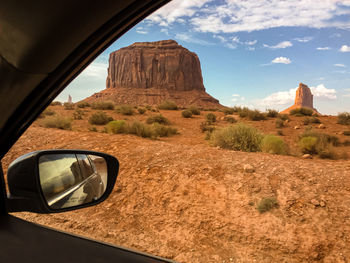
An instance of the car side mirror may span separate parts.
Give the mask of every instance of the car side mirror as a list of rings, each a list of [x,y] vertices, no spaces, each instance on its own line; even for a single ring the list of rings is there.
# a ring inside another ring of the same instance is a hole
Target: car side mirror
[[[7,205],[9,212],[29,211],[40,213],[52,213],[73,210],[97,204],[105,200],[111,193],[117,177],[119,168],[119,163],[117,159],[110,155],[98,152],[78,150],[47,150],[33,152],[22,156],[11,163],[8,169],[8,182],[9,192]]]

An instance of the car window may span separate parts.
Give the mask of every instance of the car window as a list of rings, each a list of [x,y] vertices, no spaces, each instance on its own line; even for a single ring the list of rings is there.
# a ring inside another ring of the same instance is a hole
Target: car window
[[[111,196],[105,201],[95,206],[70,212],[46,215],[24,212],[13,214],[27,220],[116,245],[127,247],[182,262],[349,262],[350,214],[350,31],[350,5],[348,1],[229,1],[196,1],[174,0],[138,24],[114,43],[93,62],[56,98],[23,135],[3,159],[4,170],[17,157],[32,151],[47,149],[82,149],[103,152],[116,156],[120,163],[120,172]],[[42,185],[55,180],[54,189],[43,188],[47,200],[62,192],[65,186],[91,178],[89,186],[100,185],[98,190],[78,197],[84,200],[94,200],[106,190],[107,173],[105,159],[90,155],[67,155],[58,162],[69,162],[71,169],[62,171],[58,168],[53,171],[51,164],[56,162],[54,154],[40,160]],[[58,203],[57,208],[83,201],[72,198],[70,202]],[[97,169],[102,177],[94,178]]]

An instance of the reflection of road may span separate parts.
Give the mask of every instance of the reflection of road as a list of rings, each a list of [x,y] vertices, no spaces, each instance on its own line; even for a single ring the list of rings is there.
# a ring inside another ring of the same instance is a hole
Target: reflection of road
[[[62,208],[76,206],[81,204],[85,202],[84,201],[87,195],[88,194],[84,193],[84,187],[82,186],[75,190],[69,198],[61,207]]]

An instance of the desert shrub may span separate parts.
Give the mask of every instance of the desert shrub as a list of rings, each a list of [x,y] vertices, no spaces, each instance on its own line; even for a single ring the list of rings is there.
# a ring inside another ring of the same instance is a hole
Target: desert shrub
[[[75,106],[73,103],[65,102],[63,105],[65,110],[74,110]]]
[[[146,123],[149,124],[157,123],[165,125],[169,125],[170,123],[170,122],[167,118],[160,114],[156,115],[154,115],[147,118]]]
[[[43,111],[42,115],[47,116],[52,116],[56,114],[57,113],[53,110],[48,108]]]
[[[54,101],[49,104],[52,106],[61,106],[62,104],[62,103],[58,101]]]
[[[318,156],[323,159],[333,159],[333,160],[338,158],[337,154],[336,153],[333,148],[328,146],[329,147],[326,147],[318,152]]]
[[[138,108],[137,110],[139,114],[144,114],[146,111],[146,109],[144,108]]]
[[[271,109],[267,109],[266,112],[266,116],[272,118],[276,118],[278,115],[279,114],[277,110]]]
[[[90,124],[99,125],[104,125],[110,122],[111,121],[113,121],[113,118],[106,115],[106,113],[102,111],[98,111],[90,116],[89,121]]]
[[[283,120],[278,118],[278,120],[277,118],[275,122],[276,128],[283,128],[285,125]]]
[[[231,115],[238,112],[233,108],[226,108],[222,110],[225,115]]]
[[[172,127],[166,126],[158,123],[154,123],[153,125],[153,129],[156,135],[160,137],[168,137],[172,135],[177,134],[177,129]]]
[[[245,107],[241,108],[240,108],[238,112],[239,116],[242,118],[243,118],[247,117],[250,110],[249,108]]]
[[[93,132],[97,132],[97,128],[95,126],[91,126],[87,128],[89,129],[88,130]]]
[[[187,118],[191,118],[192,116],[192,112],[189,110],[183,110],[181,113],[182,117]]]
[[[249,110],[247,115],[248,119],[253,120],[251,121],[256,121],[265,120],[266,118],[265,114],[261,112],[258,110]]]
[[[134,114],[134,107],[129,105],[121,105],[116,108],[116,112],[123,115],[130,116]]]
[[[316,117],[305,117],[303,120],[304,125],[312,124],[312,123],[316,124],[320,124],[322,122]]]
[[[225,116],[224,119],[226,121],[230,123],[235,123],[238,121],[233,117],[229,116]]]
[[[282,130],[280,129],[278,130],[277,131],[277,135],[282,136],[284,135]]]
[[[239,113],[240,112],[249,110],[247,107],[235,106],[232,108],[234,114],[235,113]]]
[[[84,108],[92,106],[90,104],[90,103],[84,101],[80,101],[82,102],[79,102],[76,104],[78,108]]]
[[[82,110],[78,109],[73,113],[73,117],[75,120],[79,120],[83,119],[84,112]]]
[[[114,108],[114,104],[111,102],[106,101],[102,101],[100,102],[96,102],[92,103],[92,106],[91,104],[92,109],[103,110],[113,110]]]
[[[277,117],[282,120],[284,121],[289,120],[289,118],[288,114],[278,114],[278,116]]]
[[[206,121],[211,124],[215,122],[216,122],[216,115],[213,113],[208,113],[206,116]]]
[[[305,131],[302,135],[301,133],[300,138],[304,137],[308,137],[309,136],[318,138],[319,141],[324,144],[328,143],[332,145],[333,146],[338,146],[340,145],[340,141],[338,137],[336,136],[323,133],[320,133],[314,132],[311,130],[307,130],[309,131]]]
[[[213,124],[208,122],[203,122],[200,124],[200,128],[202,132],[208,132],[210,133],[214,131],[215,130],[215,126],[211,125]]]
[[[266,119],[266,115],[258,110],[250,110],[249,108],[245,107],[241,108],[238,108],[238,113],[241,118],[247,118],[251,120],[256,121],[264,120]]]
[[[284,141],[284,140],[274,135],[265,135],[263,139],[261,144],[261,148],[263,152],[265,152],[273,154],[285,155],[288,154],[289,150],[288,146]]]
[[[317,154],[317,143],[318,139],[316,137],[308,136],[306,137],[302,137],[299,141],[299,146],[302,152],[304,153],[313,154]]]
[[[65,117],[57,115],[55,116],[51,116],[47,118],[45,118],[42,122],[42,126],[46,127],[47,128],[54,128],[66,130],[71,130],[71,125],[72,121],[69,117]]]
[[[342,112],[344,113],[340,113],[338,114],[338,118],[337,123],[340,124],[346,125],[350,125],[350,113],[348,112]]]
[[[344,140],[343,145],[346,146],[350,146],[350,140]]]
[[[206,111],[211,111],[216,112],[220,110],[217,108],[206,108],[201,110]]]
[[[311,131],[310,131],[303,133],[300,137],[299,142],[299,146],[301,150],[303,153],[316,154],[321,158],[335,159],[338,157],[337,156],[333,148],[333,146],[338,146],[340,145],[339,138],[335,136],[322,133],[315,133]]]
[[[230,126],[222,129],[213,131],[211,138],[212,143],[214,146],[218,146],[225,149],[229,149],[242,151],[249,152],[256,152],[261,150],[261,142],[263,138],[260,132],[256,129],[252,127],[247,126],[243,124],[239,124],[234,126]]]
[[[312,116],[314,112],[313,111],[313,110],[309,108],[301,107],[302,108],[297,108],[293,109],[290,111],[290,115],[301,116]]]
[[[278,203],[277,199],[274,197],[263,197],[257,204],[257,210],[261,213],[267,212],[268,211],[279,206]]]
[[[343,134],[344,135],[346,136],[350,136],[350,131],[344,131]]]
[[[178,108],[178,107],[175,102],[171,101],[165,101],[163,102],[159,105],[158,106],[159,109],[164,110],[177,110]]]
[[[105,127],[108,133],[118,134],[123,133],[127,133],[127,126],[125,121],[123,120],[114,120],[107,123],[106,127]]]
[[[133,134],[140,137],[147,138],[156,139],[157,135],[155,132],[155,131],[151,125],[147,125],[143,123],[138,121],[134,121],[132,124],[128,125],[127,133]]]
[[[187,109],[194,115],[200,115],[200,111],[197,107],[193,106],[192,106]]]
[[[145,108],[150,111],[152,108],[152,106],[148,105],[146,105]]]

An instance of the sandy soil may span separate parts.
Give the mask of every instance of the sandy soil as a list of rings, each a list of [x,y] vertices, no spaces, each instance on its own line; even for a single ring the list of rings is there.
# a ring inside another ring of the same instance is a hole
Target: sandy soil
[[[120,162],[120,171],[114,191],[106,201],[96,206],[66,213],[45,215],[23,212],[15,215],[37,223],[146,252],[181,262],[350,262],[350,160],[323,160],[316,158],[308,160],[293,156],[280,156],[262,153],[247,153],[218,149],[209,145],[198,127],[206,112],[191,119],[182,119],[180,111],[166,111],[162,112],[179,131],[179,135],[158,140],[145,139],[130,135],[112,135],[88,131],[87,118],[91,111],[82,120],[74,121],[73,131],[42,128],[37,122],[24,134],[3,160],[5,170],[11,161],[25,153],[41,149],[85,149],[105,152],[116,156]],[[283,128],[284,138],[293,148],[298,134],[303,132],[302,118],[293,118],[288,127]],[[319,117],[327,128],[321,132],[337,134],[342,142],[347,137],[339,134],[348,128],[336,123],[335,117]],[[279,207],[262,214],[257,211],[256,204],[262,197],[277,197]],[[275,119],[250,123],[266,133],[276,133]],[[248,173],[242,168],[246,163],[255,167],[255,172]],[[55,106],[55,111],[67,115],[74,113]],[[127,118],[144,120],[151,112],[144,116],[136,115]],[[340,146],[338,151],[350,152],[350,147]],[[301,130],[293,130],[294,125],[301,125]],[[227,122],[219,121],[218,126],[226,126]],[[116,118],[126,118],[113,113],[109,113]],[[216,113],[220,119],[224,114]]]

